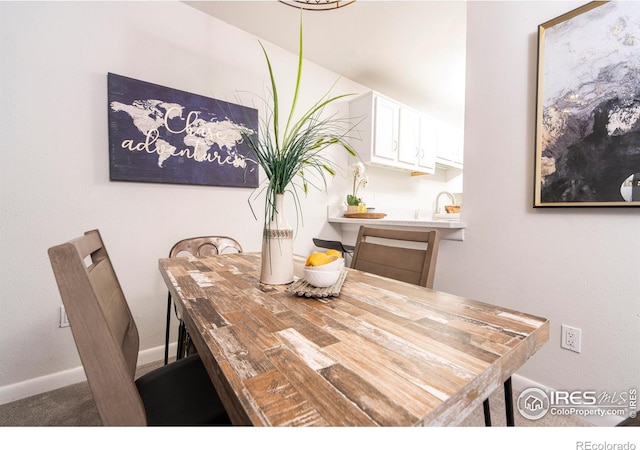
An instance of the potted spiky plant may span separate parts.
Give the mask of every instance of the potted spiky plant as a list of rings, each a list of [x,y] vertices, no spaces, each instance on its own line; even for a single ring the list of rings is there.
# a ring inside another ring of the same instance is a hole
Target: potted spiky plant
[[[352,94],[330,96],[331,89],[306,111],[300,115],[296,115],[296,106],[300,92],[303,61],[303,34],[301,17],[300,24],[296,82],[293,97],[284,128],[280,125],[281,115],[278,91],[270,59],[263,45],[259,42],[265,57],[270,77],[271,97],[265,101],[265,113],[260,122],[260,132],[256,134],[241,133],[265,173],[266,178],[257,189],[256,199],[260,194],[265,193],[261,282],[267,284],[286,284],[293,281],[293,230],[285,217],[283,206],[285,192],[289,193],[294,201],[297,222],[302,220],[300,198],[301,191],[306,195],[310,187],[320,189],[319,180],[325,190],[327,185],[326,175],[335,176],[337,168],[334,162],[326,156],[329,146],[339,145],[353,156],[358,156],[348,141],[348,132],[354,128],[347,118],[339,118],[334,115],[328,117],[324,114],[326,106]]]

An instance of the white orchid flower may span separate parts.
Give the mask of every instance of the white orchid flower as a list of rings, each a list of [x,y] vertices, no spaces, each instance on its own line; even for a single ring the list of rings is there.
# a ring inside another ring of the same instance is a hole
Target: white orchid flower
[[[362,162],[358,162],[351,165],[351,171],[353,175],[356,179],[364,175],[365,171],[365,168],[363,163]]]

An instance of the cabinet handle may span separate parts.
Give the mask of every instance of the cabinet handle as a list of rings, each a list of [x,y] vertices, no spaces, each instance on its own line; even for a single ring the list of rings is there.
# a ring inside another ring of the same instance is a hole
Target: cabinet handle
[[[397,141],[394,141],[393,146],[392,152],[393,151],[395,153],[397,151],[398,145]]]

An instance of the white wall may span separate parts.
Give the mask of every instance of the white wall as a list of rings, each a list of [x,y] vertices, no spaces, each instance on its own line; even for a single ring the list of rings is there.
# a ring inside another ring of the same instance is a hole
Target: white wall
[[[431,218],[435,209],[435,203],[438,193],[445,190],[455,194],[458,204],[463,200],[462,192],[463,188],[463,172],[458,169],[445,170],[437,167],[435,174],[412,176],[406,171],[393,170],[374,166],[366,166],[365,172],[369,180],[366,187],[358,191],[358,195],[368,206],[375,207],[377,211],[387,213],[395,212],[400,215],[407,214],[413,219],[415,210],[419,210],[420,217],[427,219]],[[439,206],[444,204],[445,196]]]
[[[589,389],[619,391],[640,386],[640,268],[640,209],[532,209],[536,85],[537,25],[580,6],[585,2],[469,2],[468,9],[465,139],[464,218],[467,225],[464,242],[445,241],[441,246],[435,288],[535,314],[550,319],[551,339],[519,372],[523,376],[556,389]],[[582,354],[560,349],[560,324],[569,324],[582,329]]]
[[[142,350],[164,345],[166,290],[156,265],[176,241],[187,236],[214,234],[234,236],[249,251],[259,251],[263,218],[254,219],[247,203],[252,189],[115,182],[109,182],[107,111],[107,71],[235,103],[239,90],[262,95],[268,86],[266,64],[256,38],[178,2],[0,2],[1,84],[1,130],[0,303],[0,387],[78,367],[80,363],[69,328],[59,329],[57,313],[61,302],[48,259],[47,249],[94,228],[100,228],[139,328]],[[346,179],[338,175],[331,185],[336,194],[314,191],[303,201],[305,226],[299,228],[294,251],[304,254],[312,248],[311,237],[338,235],[326,222],[326,204],[341,202],[346,189]],[[306,63],[300,107],[311,106],[339,76]],[[283,102],[290,98],[297,56],[266,44],[279,81]],[[362,92],[362,87],[343,79],[332,93]],[[286,199],[290,223],[295,224],[293,201]],[[244,95],[242,103],[252,106],[255,97]],[[347,166],[345,152],[336,155],[342,166]],[[263,211],[260,201],[254,203],[258,215]]]

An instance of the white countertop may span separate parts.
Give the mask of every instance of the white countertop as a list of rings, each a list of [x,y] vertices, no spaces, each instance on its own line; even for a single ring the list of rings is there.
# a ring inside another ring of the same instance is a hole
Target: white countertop
[[[358,227],[362,225],[368,225],[388,227],[397,227],[417,229],[439,229],[442,233],[441,238],[452,240],[463,240],[466,224],[460,220],[437,220],[425,218],[413,218],[409,217],[401,211],[390,211],[386,217],[379,219],[370,219],[348,218],[344,217],[344,208],[340,206],[334,207],[330,206],[328,209],[328,222],[341,224],[347,227]],[[387,213],[384,211],[375,209],[375,213]]]
[[[405,219],[389,217],[389,216],[379,219],[370,219],[348,218],[341,216],[328,217],[328,221],[332,223],[340,223],[364,225],[384,225],[401,226],[425,228],[435,228],[458,229],[466,228],[466,224],[458,220],[436,220],[414,219]]]

